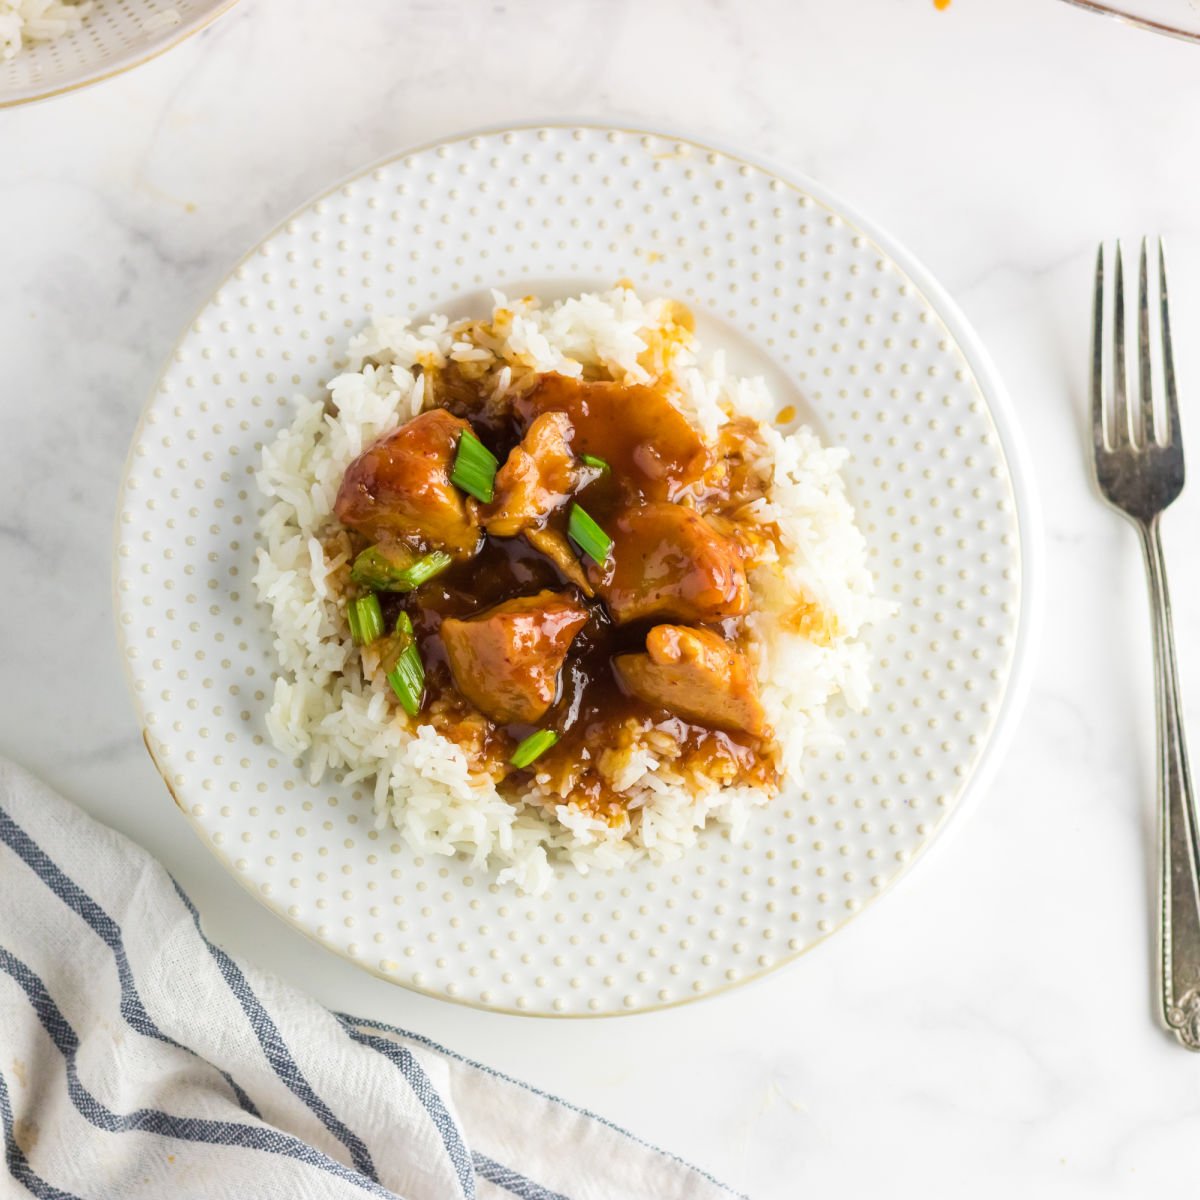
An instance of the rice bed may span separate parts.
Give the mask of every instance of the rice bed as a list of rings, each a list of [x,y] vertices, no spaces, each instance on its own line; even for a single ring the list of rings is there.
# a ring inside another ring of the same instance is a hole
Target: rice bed
[[[621,868],[646,855],[662,862],[683,855],[709,821],[725,823],[738,837],[750,809],[772,799],[766,790],[701,781],[695,796],[649,746],[635,749],[621,773],[629,820],[616,827],[535,787],[520,800],[507,799],[457,744],[426,725],[412,728],[387,695],[364,677],[330,576],[344,561],[325,555],[322,537],[335,527],[333,504],[345,469],[369,444],[423,410],[424,384],[420,366],[488,357],[502,385],[508,366],[573,375],[598,369],[627,382],[654,382],[640,362],[673,308],[670,301],[643,301],[628,287],[581,295],[547,306],[495,296],[492,322],[507,331],[502,347],[481,348],[445,317],[435,316],[415,327],[407,319],[378,318],[350,342],[348,368],[328,384],[328,398],[297,398],[295,421],[264,449],[258,485],[271,502],[259,528],[257,592],[269,609],[280,670],[266,724],[279,749],[306,761],[313,783],[330,774],[371,787],[378,826],[393,825],[417,854],[464,855],[527,893],[545,892],[559,863],[583,872]],[[750,620],[762,701],[781,748],[781,768],[793,782],[799,778],[806,749],[838,742],[826,712],[834,696],[859,709],[868,696],[868,654],[860,633],[885,610],[874,594],[865,548],[839,475],[846,451],[824,447],[807,427],[783,435],[773,424],[778,408],[761,379],[730,376],[720,350],[705,356],[694,344],[676,352],[671,366],[680,408],[709,441],[729,418],[743,415],[760,421],[774,487],[754,518],[779,528],[780,560],[749,573],[757,611]],[[825,643],[782,628],[778,618],[799,596],[815,598],[838,632]]]

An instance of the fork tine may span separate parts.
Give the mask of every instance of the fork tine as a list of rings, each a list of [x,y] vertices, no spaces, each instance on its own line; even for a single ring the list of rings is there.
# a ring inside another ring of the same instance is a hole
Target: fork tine
[[[1101,454],[1105,449],[1103,371],[1104,281],[1104,247],[1102,242],[1098,248],[1096,261],[1092,345],[1092,365],[1090,394],[1091,406],[1093,447],[1095,456]]]
[[[1138,365],[1141,425],[1140,441],[1142,445],[1149,446],[1156,442],[1150,345],[1148,285],[1147,274],[1147,239],[1142,237],[1139,260],[1138,308],[1138,348],[1137,353]]]
[[[1167,424],[1166,439],[1168,445],[1180,446],[1181,433],[1178,401],[1170,332],[1167,282],[1164,247],[1161,236],[1158,240],[1159,265],[1160,322],[1162,343],[1163,373],[1165,383]]]
[[[1116,245],[1113,337],[1113,388],[1115,400],[1112,430],[1112,443],[1117,447],[1129,444],[1131,440],[1127,386],[1127,376],[1125,350],[1125,303],[1123,291],[1123,255],[1119,239]]]

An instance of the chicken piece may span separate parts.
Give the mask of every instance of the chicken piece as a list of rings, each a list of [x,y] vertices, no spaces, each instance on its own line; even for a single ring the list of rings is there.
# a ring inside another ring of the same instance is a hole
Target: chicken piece
[[[592,598],[595,594],[581,563],[572,549],[566,536],[561,531],[549,528],[527,529],[524,536],[529,543],[552,562],[566,579],[578,587],[585,596]]]
[[[699,434],[661,391],[650,387],[602,381],[584,381],[547,372],[527,394],[513,402],[517,412],[528,422],[547,412],[566,413],[574,429],[573,448],[576,454],[591,454],[608,462],[617,478],[639,490],[648,500],[673,500],[689,484],[699,479],[706,468],[707,454]]]
[[[535,418],[522,440],[509,454],[507,459],[496,475],[494,500],[478,511],[486,531],[494,536],[509,537],[541,525],[552,512],[566,502],[576,485],[579,473],[570,444],[573,432],[570,418],[562,412],[547,412]]]
[[[470,424],[440,408],[424,412],[373,444],[347,467],[335,504],[335,515],[345,525],[376,541],[395,539],[418,542],[426,548],[444,550],[458,558],[470,558],[476,551],[481,537],[478,522],[463,496],[449,480],[459,439]]]
[[[628,692],[649,704],[663,708],[691,722],[718,729],[744,732],[759,738],[768,731],[751,666],[744,655],[713,631],[663,624],[651,629],[646,640],[646,653],[620,655],[613,661],[619,680]]]
[[[739,546],[718,533],[696,511],[667,502],[625,509],[607,531],[614,543],[607,563],[589,565],[587,575],[617,624],[656,617],[703,623],[743,615],[748,608],[749,590]]]
[[[568,595],[547,590],[534,595],[509,600],[467,619],[445,618],[439,627],[454,681],[460,693],[497,724],[533,723],[542,718],[558,696],[558,676],[572,641],[588,619],[588,611]]]

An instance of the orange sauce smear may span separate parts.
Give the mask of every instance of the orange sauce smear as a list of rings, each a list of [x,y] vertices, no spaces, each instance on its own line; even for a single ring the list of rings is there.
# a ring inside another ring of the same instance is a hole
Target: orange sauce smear
[[[786,629],[800,634],[817,645],[828,646],[838,635],[840,631],[836,616],[824,609],[810,596],[802,596],[799,601],[782,619],[781,623]]]

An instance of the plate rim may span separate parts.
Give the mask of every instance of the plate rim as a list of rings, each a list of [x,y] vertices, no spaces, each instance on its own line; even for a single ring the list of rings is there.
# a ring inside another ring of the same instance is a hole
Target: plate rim
[[[646,123],[583,117],[496,123],[453,132],[394,150],[348,172],[289,211],[227,268],[211,291],[203,297],[162,360],[134,427],[118,484],[113,518],[111,592],[113,622],[119,649],[127,647],[119,618],[120,519],[135,450],[165,372],[222,284],[295,219],[352,182],[394,162],[447,144],[512,132],[582,129],[680,141],[764,172],[834,210],[900,268],[947,329],[971,367],[1001,443],[1010,476],[1019,542],[1020,581],[1019,607],[1014,644],[998,711],[981,752],[935,836],[917,847],[885,887],[835,927],[756,973],[672,1000],[603,1011],[552,1012],[507,1007],[447,993],[386,972],[317,937],[313,931],[268,900],[211,839],[180,800],[158,760],[127,654],[118,654],[141,735],[155,771],[196,838],[214,855],[228,875],[273,915],[324,950],[375,977],[413,993],[478,1011],[536,1019],[575,1021],[635,1016],[694,1004],[763,981],[803,957],[854,922],[910,877],[914,864],[925,859],[963,824],[958,815],[976,795],[990,788],[1031,691],[1042,627],[1044,530],[1027,444],[1000,373],[962,309],[918,258],[836,192],[767,155],[737,151],[721,140],[680,127],[669,129]]]
[[[21,91],[7,98],[0,91],[0,110],[28,105],[62,96],[112,79],[125,74],[158,58],[204,31],[232,9],[240,0],[219,0],[214,8],[191,23],[182,23],[174,34],[139,57],[106,70],[96,69],[71,82],[46,90]]]
[[[1121,7],[1099,0],[1064,0],[1065,3],[1098,16],[1109,18],[1133,28],[1144,30],[1194,44],[1200,41],[1200,30],[1182,28],[1136,13],[1132,13]]]

